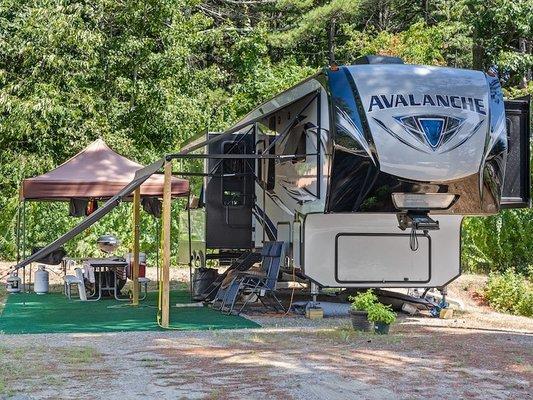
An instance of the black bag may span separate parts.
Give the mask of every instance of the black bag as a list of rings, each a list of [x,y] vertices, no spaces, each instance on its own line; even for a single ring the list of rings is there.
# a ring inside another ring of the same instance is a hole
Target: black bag
[[[35,262],[41,263],[49,265],[57,265],[61,263],[63,259],[66,255],[67,254],[63,247],[61,247],[51,252],[51,253],[45,256],[35,260]],[[34,247],[32,250],[32,254],[34,254],[42,249],[42,247]]]
[[[199,301],[205,299],[206,291],[216,279],[218,277],[218,273],[217,269],[209,268],[205,268],[201,267],[194,270],[192,285],[192,300]]]

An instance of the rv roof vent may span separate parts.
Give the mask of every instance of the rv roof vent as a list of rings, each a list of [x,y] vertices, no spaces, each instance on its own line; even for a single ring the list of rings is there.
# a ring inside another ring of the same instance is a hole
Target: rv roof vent
[[[357,58],[354,62],[354,64],[404,64],[404,62],[401,58],[397,57],[384,56],[378,55],[367,55]]]

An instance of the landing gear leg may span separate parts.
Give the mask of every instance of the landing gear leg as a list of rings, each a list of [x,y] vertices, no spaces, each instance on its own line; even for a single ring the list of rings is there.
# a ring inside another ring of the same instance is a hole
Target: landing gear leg
[[[442,296],[441,304],[442,302],[442,304],[447,306],[446,300],[447,292],[447,286],[443,286],[443,287],[438,288],[439,291]]]
[[[312,298],[312,302],[311,307],[315,307],[317,300],[317,296],[319,292],[319,287],[316,283],[312,282],[310,284],[310,290]]]
[[[437,288],[439,291],[442,297],[439,303],[434,305],[434,307],[430,311],[431,315],[435,317],[445,318],[443,319],[450,318],[453,314],[453,310],[448,309],[449,305],[446,300],[447,292],[447,286]]]

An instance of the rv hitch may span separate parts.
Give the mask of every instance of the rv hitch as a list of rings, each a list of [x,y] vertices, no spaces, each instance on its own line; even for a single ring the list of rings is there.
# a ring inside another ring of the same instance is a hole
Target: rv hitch
[[[421,213],[420,211],[414,212],[408,212],[406,213],[401,213],[397,214],[398,221],[400,230],[405,230],[411,228],[417,230],[427,231],[432,230],[439,230],[439,222],[434,220],[426,213]]]
[[[411,212],[409,211],[405,213],[401,213],[397,214],[398,221],[399,225],[398,225],[401,230],[405,230],[411,228],[410,238],[409,239],[410,247],[412,251],[417,251],[419,246],[418,243],[418,235],[417,231],[423,231],[424,235],[427,235],[429,230],[439,230],[439,222],[432,219],[427,213],[418,211],[416,212]]]

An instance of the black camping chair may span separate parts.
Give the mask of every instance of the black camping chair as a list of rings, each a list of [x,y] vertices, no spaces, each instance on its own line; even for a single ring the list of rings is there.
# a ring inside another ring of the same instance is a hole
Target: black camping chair
[[[263,260],[262,265],[263,275],[245,273],[239,274],[226,291],[222,307],[222,311],[229,314],[233,312],[239,293],[245,292],[247,296],[243,304],[237,313],[240,314],[255,295],[267,309],[270,305],[266,303],[266,299],[271,299],[272,308],[277,311],[279,309],[286,311],[283,305],[275,294],[279,271],[284,261],[285,255],[285,247],[284,242],[266,242],[262,252]]]
[[[203,301],[212,301],[215,303],[220,301],[219,295],[219,291],[224,280],[231,271],[235,270],[243,272],[248,270],[256,263],[260,262],[262,257],[260,253],[255,252],[251,251],[246,251],[229,266],[223,274],[218,275],[216,279],[211,283],[203,293]]]
[[[214,299],[212,303],[212,308],[223,311],[227,309],[226,305],[228,300],[234,301],[237,295],[239,287],[241,276],[239,273],[234,278],[229,285],[223,286],[221,281],[221,283]],[[261,269],[265,275],[268,268],[267,262],[269,262],[268,258],[268,254],[271,247],[271,243],[265,243],[261,253],[253,253],[255,259],[259,262],[262,258]],[[251,265],[250,266],[246,269],[250,269]],[[242,273],[246,273],[243,270]],[[227,276],[227,273],[224,275]],[[231,313],[231,307],[230,310]]]

